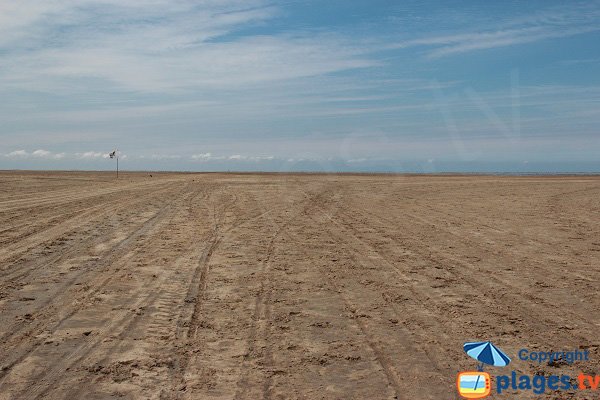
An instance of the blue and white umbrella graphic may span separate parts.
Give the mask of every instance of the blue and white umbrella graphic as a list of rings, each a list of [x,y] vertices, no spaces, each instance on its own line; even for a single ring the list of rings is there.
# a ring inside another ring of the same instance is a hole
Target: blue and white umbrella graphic
[[[481,363],[478,367],[478,371],[483,371],[483,365],[486,364],[501,367],[508,365],[511,360],[505,353],[488,341],[486,342],[468,342],[463,345],[464,351],[471,357],[477,360]],[[478,376],[474,387],[477,388],[480,376]]]
[[[479,361],[481,364],[479,368],[482,369],[484,363],[486,364],[499,367],[503,367],[509,364],[511,360],[505,353],[488,341],[486,342],[469,342],[464,344],[464,351],[471,357]]]

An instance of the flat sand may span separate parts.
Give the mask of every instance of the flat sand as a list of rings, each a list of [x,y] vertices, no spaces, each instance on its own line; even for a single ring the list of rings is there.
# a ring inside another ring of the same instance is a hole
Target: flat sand
[[[552,177],[213,174],[124,173],[118,180],[110,173],[1,172],[0,183],[0,399],[379,399],[444,400],[456,398],[456,372],[476,369],[476,361],[464,355],[463,342],[491,340],[514,359],[509,368],[523,374],[600,374],[600,292],[600,177]],[[590,362],[538,364],[519,360],[516,353],[523,348],[540,351],[589,350]],[[600,392],[547,394],[543,397],[520,391],[518,398],[598,399]],[[506,371],[489,367],[491,375]]]

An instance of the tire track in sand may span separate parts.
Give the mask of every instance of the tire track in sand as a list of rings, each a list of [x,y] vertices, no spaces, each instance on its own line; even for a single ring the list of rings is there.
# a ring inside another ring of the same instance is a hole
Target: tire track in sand
[[[75,296],[78,301],[73,301],[73,294],[68,291],[64,291],[36,313],[41,318],[35,318],[36,323],[18,324],[12,329],[8,330],[6,335],[2,339],[3,347],[12,349],[9,353],[0,355],[4,362],[0,375],[0,388],[4,379],[14,366],[23,360],[43,343],[43,339],[37,339],[26,348],[21,351],[17,350],[19,341],[23,338],[36,337],[45,330],[52,330],[59,326],[85,305],[88,300],[105,287],[113,279],[114,275],[103,269],[107,268],[116,270],[120,268],[115,265],[118,260],[127,257],[131,251],[131,245],[139,239],[148,234],[165,219],[167,215],[173,211],[173,201],[164,205],[161,209],[127,237],[115,245],[105,258],[93,262],[93,268],[84,271],[79,277],[86,273],[92,272],[96,278],[88,278],[87,283],[92,289]],[[57,320],[53,321],[46,318],[42,319],[41,315],[58,315],[59,310],[61,315]]]

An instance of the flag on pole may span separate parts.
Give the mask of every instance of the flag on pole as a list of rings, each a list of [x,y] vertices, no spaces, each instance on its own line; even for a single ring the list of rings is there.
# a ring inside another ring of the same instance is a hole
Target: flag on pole
[[[109,158],[112,159],[116,159],[116,169],[117,179],[119,175],[119,158],[117,152],[118,150],[116,149],[112,151],[114,152],[109,153]]]

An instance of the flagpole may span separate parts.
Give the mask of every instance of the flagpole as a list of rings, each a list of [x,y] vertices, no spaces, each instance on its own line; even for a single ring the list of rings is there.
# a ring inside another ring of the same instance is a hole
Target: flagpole
[[[109,153],[109,158],[111,159],[116,158],[116,177],[118,180],[119,174],[119,159],[117,151],[119,150],[115,149],[113,152]]]

